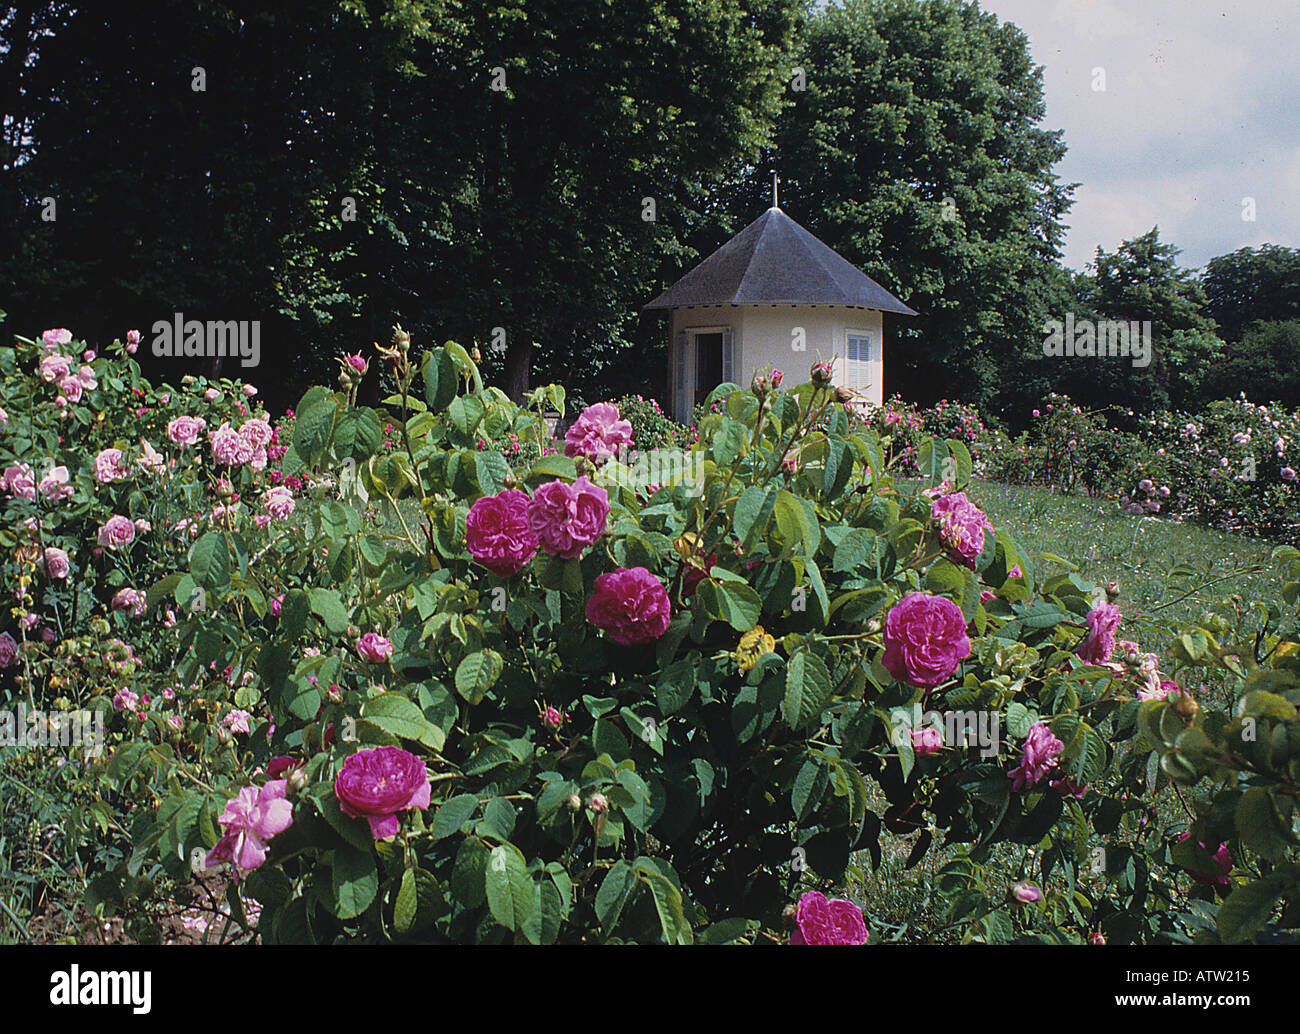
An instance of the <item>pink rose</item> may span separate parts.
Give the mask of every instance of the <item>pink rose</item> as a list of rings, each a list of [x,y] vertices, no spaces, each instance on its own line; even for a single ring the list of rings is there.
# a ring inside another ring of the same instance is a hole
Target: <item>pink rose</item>
[[[1230,874],[1234,864],[1234,860],[1226,844],[1222,842],[1212,856],[1221,871],[1217,873],[1200,872],[1187,869],[1194,881],[1201,884],[1222,887],[1227,887],[1231,883]],[[1190,830],[1179,837],[1179,841],[1186,841],[1190,836]],[[1199,843],[1202,848],[1208,849],[1204,843]]]
[[[344,356],[343,362],[355,372],[363,375],[367,372],[368,366],[368,362],[361,354],[350,354]]]
[[[63,579],[67,577],[70,571],[69,555],[63,550],[56,547],[48,547],[44,550],[43,563],[46,572],[52,579]]]
[[[139,703],[139,696],[135,693],[123,686],[112,698],[112,703],[115,709],[135,712]]]
[[[49,352],[72,341],[72,335],[69,329],[63,328],[56,328],[43,331],[41,337],[41,346],[43,351]]]
[[[568,559],[576,558],[604,532],[609,511],[606,491],[582,476],[572,485],[558,480],[539,486],[530,502],[529,523],[542,548],[552,555]]]
[[[81,380],[77,376],[70,375],[63,378],[59,383],[59,388],[64,398],[71,403],[76,403],[80,401],[84,390],[84,386]]]
[[[968,499],[964,492],[957,492],[934,499],[931,505],[931,517],[938,524],[940,541],[948,548],[950,559],[973,570],[984,549],[985,541],[984,529],[990,526],[986,515]]]
[[[72,359],[66,355],[55,353],[43,357],[38,363],[38,374],[41,380],[46,383],[53,383],[61,380],[70,375]]]
[[[127,331],[126,340],[126,350],[128,354],[135,354],[138,348],[141,338],[139,330],[134,329]]]
[[[1046,724],[1040,721],[1032,727],[1025,743],[1021,760],[1018,766],[1006,774],[1013,780],[1013,789],[1019,791],[1038,783],[1049,770],[1056,766],[1059,755],[1064,751],[1064,744],[1054,736]]]
[[[38,486],[38,490],[42,496],[53,501],[69,497],[73,494],[69,472],[66,466],[51,467],[47,474],[41,480]]]
[[[99,530],[97,540],[100,546],[113,550],[126,545],[134,540],[136,532],[133,522],[125,516],[113,515]]]
[[[671,607],[667,594],[658,578],[642,566],[599,575],[595,580],[593,593],[586,605],[586,619],[595,626],[605,631],[618,643],[628,645],[652,642],[662,636],[669,626]]]
[[[599,463],[626,448],[632,443],[632,427],[629,421],[620,418],[618,407],[611,403],[597,403],[586,408],[579,418],[567,431],[565,437],[565,456],[584,456]]]
[[[12,496],[34,500],[36,496],[36,481],[32,468],[26,464],[19,464],[5,469],[3,476],[0,480],[0,485]]]
[[[362,658],[371,663],[385,663],[393,656],[393,645],[391,641],[373,632],[369,632],[361,636],[357,644],[357,651]]]
[[[246,463],[252,458],[255,448],[243,437],[227,423],[223,423],[218,429],[208,433],[213,460],[220,464],[234,466]]]
[[[379,840],[395,836],[399,829],[398,813],[410,809],[427,809],[430,804],[431,783],[424,762],[415,755],[398,747],[381,746],[361,750],[347,757],[335,781],[335,793],[342,811],[349,816],[367,819],[374,839]]]
[[[250,398],[254,396],[258,393],[258,388],[251,384],[246,384],[241,388],[242,392],[245,396]]]
[[[220,398],[221,392],[216,388],[207,388],[204,393],[204,397],[209,401],[215,401]]]
[[[796,919],[799,929],[790,939],[790,944],[823,945],[861,945],[867,943],[868,935],[862,910],[851,901],[836,898],[828,899],[820,892],[812,891],[802,895],[796,909]]]
[[[1078,652],[1081,659],[1090,664],[1101,664],[1109,660],[1114,650],[1115,642],[1115,634],[1122,620],[1122,614],[1118,606],[1108,602],[1102,602],[1093,607],[1086,616],[1089,629],[1088,636]]]
[[[1042,897],[1042,893],[1037,887],[1030,883],[1022,881],[1014,885],[1010,891],[1011,897],[1016,901],[1023,904],[1038,902]]]
[[[99,452],[94,459],[95,480],[100,483],[106,484],[129,476],[129,469],[123,462],[123,454],[121,450],[116,448],[107,448]]]
[[[167,436],[174,443],[181,446],[194,445],[198,440],[200,435],[205,429],[205,421],[201,418],[192,417],[183,415],[175,418],[168,423],[167,430]]]
[[[938,752],[943,746],[943,734],[932,726],[928,726],[920,730],[911,731],[911,743],[914,754],[918,756],[927,756]]]
[[[264,494],[263,501],[269,514],[277,520],[286,520],[295,508],[295,502],[291,491],[283,486],[277,486],[270,489]]]
[[[528,564],[538,550],[538,536],[530,522],[530,500],[525,492],[509,488],[493,496],[484,496],[475,502],[466,517],[466,546],[477,561],[502,578],[511,576]]]
[[[236,870],[250,871],[259,868],[266,860],[267,842],[293,825],[293,806],[286,796],[287,780],[271,780],[262,787],[243,787],[235,798],[229,800],[218,821],[225,833],[205,858],[205,868],[214,868],[223,862],[230,862]]]
[[[111,610],[130,610],[130,617],[138,617],[146,611],[147,607],[145,595],[130,587],[121,588],[111,599]]]
[[[885,621],[883,665],[896,679],[919,688],[931,689],[952,675],[972,650],[960,608],[947,598],[916,592],[905,597],[891,609]]]
[[[138,467],[148,473],[158,474],[162,473],[165,467],[165,460],[162,454],[158,453],[147,440],[141,439],[142,455],[135,461]]]

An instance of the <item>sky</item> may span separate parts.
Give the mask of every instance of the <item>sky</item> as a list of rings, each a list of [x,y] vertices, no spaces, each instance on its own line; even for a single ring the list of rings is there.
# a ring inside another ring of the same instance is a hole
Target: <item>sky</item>
[[[1069,151],[1057,168],[1062,182],[1077,182],[1063,259],[1078,270],[1093,260],[1098,245],[1113,253],[1121,242],[1160,227],[1160,240],[1181,248],[1180,265],[1198,270],[1212,257],[1265,242],[1300,248],[1300,2],[1283,0],[982,0],[981,7],[1020,27],[1029,36],[1032,59],[1043,67],[1047,109],[1043,128],[1064,130]],[[1104,90],[1093,89],[1100,79],[1095,70],[1104,71]]]

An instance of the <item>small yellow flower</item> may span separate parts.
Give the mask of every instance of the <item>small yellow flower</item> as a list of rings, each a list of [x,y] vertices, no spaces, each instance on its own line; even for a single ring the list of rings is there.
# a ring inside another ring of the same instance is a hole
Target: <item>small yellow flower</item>
[[[756,626],[741,636],[739,644],[735,654],[737,664],[741,672],[747,672],[755,666],[759,658],[765,653],[774,652],[775,648],[775,639],[760,626]]]
[[[673,544],[675,550],[683,560],[688,560],[695,553],[698,540],[694,533],[686,532],[676,539]]]

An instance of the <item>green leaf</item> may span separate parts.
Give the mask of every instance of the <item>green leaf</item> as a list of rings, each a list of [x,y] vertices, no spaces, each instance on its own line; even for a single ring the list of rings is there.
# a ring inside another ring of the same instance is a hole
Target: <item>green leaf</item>
[[[368,849],[364,851],[349,845],[335,848],[333,868],[333,885],[338,917],[342,919],[354,918],[362,914],[372,903],[378,891],[379,882],[374,853]]]
[[[669,944],[692,944],[692,937],[690,927],[684,916],[681,893],[673,883],[657,871],[647,867],[638,866],[638,877],[650,888],[659,917],[665,941]]]
[[[477,453],[475,460],[476,474],[479,485],[484,494],[494,495],[504,490],[506,480],[511,474],[510,467],[504,456],[498,452],[485,450]]]
[[[223,533],[213,531],[206,533],[199,538],[191,549],[189,557],[190,574],[196,584],[208,590],[215,590],[227,587],[230,583],[230,560],[228,544]]]
[[[844,572],[852,570],[869,559],[875,559],[876,539],[874,532],[864,528],[852,528],[841,538],[833,553],[832,568],[835,572]]]
[[[751,487],[742,492],[736,503],[733,515],[733,529],[747,551],[765,532],[777,501],[777,491],[756,487]]]
[[[431,410],[437,412],[446,408],[455,397],[458,387],[458,374],[454,363],[449,353],[443,347],[427,352],[424,364],[424,392],[425,400]]]
[[[431,833],[435,839],[441,839],[456,833],[472,817],[478,806],[478,797],[473,794],[460,794],[445,801],[436,809],[431,826]]]
[[[326,399],[308,409],[296,411],[293,448],[308,466],[319,462],[331,437],[335,420],[338,414],[338,405],[334,400]]]
[[[618,861],[609,871],[602,882],[596,896],[595,903],[596,915],[602,929],[607,936],[613,931],[636,885],[636,875],[627,861]]]
[[[427,724],[424,714],[414,702],[399,692],[387,692],[367,700],[362,709],[361,716],[370,723],[400,738],[418,741],[424,736]]]
[[[1282,857],[1293,842],[1288,823],[1284,823],[1276,807],[1271,793],[1266,787],[1256,786],[1249,789],[1243,794],[1234,811],[1234,824],[1243,843],[1267,859],[1275,862]]]
[[[521,930],[533,914],[536,903],[533,884],[524,857],[512,843],[501,843],[488,853],[485,874],[485,888],[489,908],[494,918],[503,926],[512,931]]]
[[[707,579],[701,583],[697,590],[701,595],[708,613],[725,621],[733,628],[741,632],[750,631],[757,623],[762,611],[762,602],[757,592],[747,584],[728,580]]]
[[[1285,886],[1285,876],[1280,873],[1272,873],[1267,876],[1236,888],[1220,906],[1217,918],[1217,929],[1222,940],[1230,944],[1242,943],[1250,939],[1269,917]]]
[[[504,665],[501,655],[494,650],[488,649],[468,655],[458,665],[455,676],[455,688],[462,697],[472,705],[478,704],[501,675]]]
[[[830,675],[822,658],[803,649],[791,659],[787,670],[785,695],[782,710],[785,721],[794,729],[801,729],[819,716],[829,701],[833,690]]]
[[[321,620],[331,634],[340,635],[346,631],[348,624],[348,614],[337,590],[322,588],[315,588],[310,590],[308,597],[311,609]]]
[[[778,494],[774,511],[780,537],[789,549],[797,553],[811,557],[815,554],[820,542],[820,528],[810,503],[796,496],[788,490],[782,489]]]

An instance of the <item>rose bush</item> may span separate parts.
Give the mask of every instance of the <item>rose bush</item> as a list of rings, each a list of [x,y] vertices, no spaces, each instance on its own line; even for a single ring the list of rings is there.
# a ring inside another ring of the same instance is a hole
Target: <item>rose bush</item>
[[[380,353],[399,387],[378,409],[357,406],[353,365],[338,391],[316,386],[300,400],[279,474],[329,479],[280,521],[261,504],[274,463],[252,469],[271,439],[234,406],[184,392],[184,414],[206,423],[186,444],[165,434],[178,409],[157,413],[145,434],[177,475],[157,482],[121,434],[142,416],[59,443],[57,427],[93,428],[100,386],[60,408],[31,342],[1,353],[6,460],[18,485],[6,504],[17,610],[72,628],[79,673],[67,677],[17,614],[0,649],[22,695],[98,700],[113,713],[112,754],[85,767],[86,787],[127,839],[93,884],[96,901],[127,908],[160,871],[178,882],[215,864],[231,874],[230,913],[267,942],[823,941],[847,944],[905,936],[862,920],[861,904],[829,897],[894,840],[907,838],[912,864],[940,845],[951,854],[933,881],[939,924],[962,941],[1144,941],[1278,937],[1300,925],[1293,806],[1300,765],[1297,604],[1300,553],[1278,554],[1288,579],[1273,605],[1230,603],[1175,639],[1176,667],[1162,675],[1125,635],[1122,601],[1073,573],[1051,574],[1005,530],[984,525],[975,548],[970,452],[959,439],[918,441],[917,469],[952,473],[918,486],[899,478],[877,431],[851,424],[824,372],[813,383],[718,387],[704,407],[694,464],[652,492],[636,491],[600,453],[541,457],[519,470],[481,441],[536,434],[538,415],[483,384],[468,353],[451,342],[414,360],[402,331]],[[916,726],[920,708],[996,715],[1004,734],[990,754]],[[1184,822],[1157,821],[1149,799],[1172,782],[1192,789]],[[1203,668],[1235,684],[1232,713],[1217,711],[1192,686]],[[72,496],[47,503],[39,491],[42,455],[68,470]],[[68,580],[41,574],[45,528],[71,559]],[[98,532],[116,515],[130,520],[136,535],[97,555]],[[95,456],[118,447],[130,478],[97,482]],[[108,609],[122,587],[145,593],[145,613]],[[99,386],[135,374],[126,355],[93,374]],[[73,616],[67,580],[92,594]],[[400,428],[400,448],[384,449],[385,422]],[[994,856],[1014,846],[1019,873]]]

